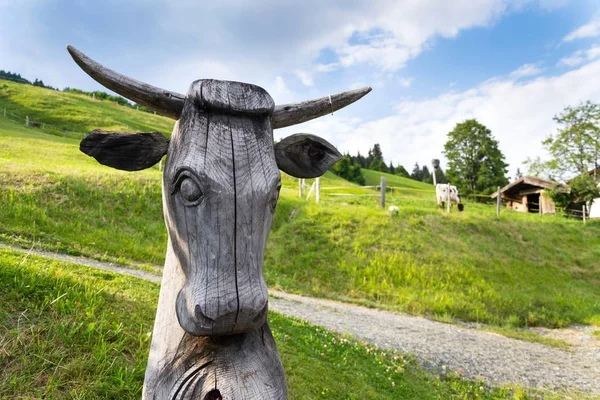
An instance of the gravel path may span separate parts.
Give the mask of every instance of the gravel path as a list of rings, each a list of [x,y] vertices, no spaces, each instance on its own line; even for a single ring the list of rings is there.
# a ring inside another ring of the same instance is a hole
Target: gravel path
[[[562,330],[537,329],[538,333],[564,339],[573,345],[568,351],[507,338],[500,335],[432,321],[424,318],[383,311],[337,302],[294,295],[271,290],[269,308],[286,315],[302,319],[340,333],[345,333],[385,349],[394,349],[413,354],[426,368],[441,371],[460,371],[467,377],[480,378],[492,386],[513,383],[535,388],[572,389],[600,395],[600,340],[593,337],[591,327],[574,327]],[[33,254],[60,259],[105,270],[122,273],[157,282],[161,279],[155,274],[82,258],[34,250],[28,250]],[[23,251],[23,249],[2,245],[1,246]]]

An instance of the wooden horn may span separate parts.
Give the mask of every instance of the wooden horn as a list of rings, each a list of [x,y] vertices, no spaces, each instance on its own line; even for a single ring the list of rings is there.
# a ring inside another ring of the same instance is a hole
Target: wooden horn
[[[67,49],[74,60],[89,76],[107,88],[137,103],[152,109],[158,114],[175,119],[178,119],[182,111],[186,95],[181,94],[161,89],[137,80],[133,79],[107,68],[93,60],[72,46],[68,45]]]
[[[347,106],[358,100],[373,90],[369,87],[363,88],[344,92],[333,95],[306,101],[276,106],[271,117],[271,124],[273,129],[281,128],[305,122],[320,117],[338,110]]]

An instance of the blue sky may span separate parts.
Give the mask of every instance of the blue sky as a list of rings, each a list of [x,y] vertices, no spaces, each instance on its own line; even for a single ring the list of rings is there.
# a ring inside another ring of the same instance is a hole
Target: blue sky
[[[70,43],[109,68],[166,89],[185,93],[192,80],[203,78],[230,79],[258,84],[269,91],[277,103],[295,102],[363,86],[373,86],[373,92],[359,102],[331,116],[274,132],[277,139],[299,131],[322,135],[344,152],[364,153],[376,143],[381,143],[386,161],[404,165],[410,171],[415,162],[426,163],[433,158],[443,158],[442,152],[447,133],[458,123],[473,117],[491,129],[510,165],[509,176],[529,157],[544,156],[540,142],[557,128],[551,118],[565,107],[587,100],[600,102],[600,2],[588,0],[330,0],[283,1],[279,0],[224,0],[219,2],[147,0],[89,2],[81,0],[0,1],[0,69],[18,72],[32,81],[35,77],[60,88],[68,86],[89,90],[102,88],[73,64],[64,47]]]

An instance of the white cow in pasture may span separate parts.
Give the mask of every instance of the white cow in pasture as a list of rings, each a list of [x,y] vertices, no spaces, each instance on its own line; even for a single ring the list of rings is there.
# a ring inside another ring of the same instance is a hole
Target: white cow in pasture
[[[462,211],[464,207],[462,203],[456,186],[451,185],[447,184],[436,184],[436,195],[437,203],[442,209],[446,207],[446,201],[450,200],[450,205],[457,204],[459,211]]]

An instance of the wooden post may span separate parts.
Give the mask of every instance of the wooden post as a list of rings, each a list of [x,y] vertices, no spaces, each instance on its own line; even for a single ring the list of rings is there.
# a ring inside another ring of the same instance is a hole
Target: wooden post
[[[298,189],[299,197],[302,198],[303,198],[304,180],[303,178],[299,178],[298,181]]]
[[[92,93],[92,97],[95,101],[95,93]]]
[[[132,135],[121,132],[92,132],[81,141],[80,149],[110,167],[132,171],[152,167],[166,154],[163,176],[163,207],[168,236],[165,264],[144,384],[142,399],[267,400],[286,400],[287,392],[283,367],[267,321],[268,293],[262,270],[265,249],[281,185],[280,170],[294,177],[316,178],[340,159],[340,155],[331,144],[320,138],[307,134],[292,135],[274,144],[272,129],[298,124],[342,108],[364,96],[370,88],[330,96],[326,98],[275,107],[273,100],[263,88],[239,82],[203,80],[193,82],[187,95],[174,93],[135,81],[91,61],[76,49],[68,46],[69,53],[88,74],[119,94],[177,120],[170,141],[157,132]],[[201,92],[202,105],[196,100]]]
[[[315,187],[316,203],[319,203],[320,201],[320,177],[317,177],[315,180]]]
[[[497,217],[499,217],[501,208],[501,189],[498,185],[497,190],[497,200],[496,211]]]
[[[451,186],[449,182],[447,184],[447,212],[450,213],[451,207],[451,202],[450,204],[451,199],[450,194],[450,186]]]
[[[25,121],[25,126],[28,127],[29,127],[30,123],[29,118],[27,115]]]
[[[583,205],[582,211],[583,209],[583,223],[585,226],[586,222],[586,210],[587,208],[585,202]]]
[[[436,170],[439,168],[440,168],[440,163],[439,159],[432,159],[433,175],[433,183],[435,187],[437,184]]]
[[[381,189],[380,196],[380,204],[381,208],[385,208],[386,182],[386,178],[382,176],[380,182],[380,191]]]

